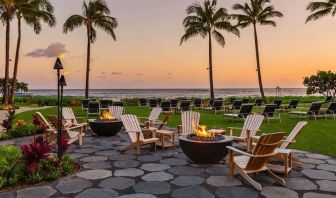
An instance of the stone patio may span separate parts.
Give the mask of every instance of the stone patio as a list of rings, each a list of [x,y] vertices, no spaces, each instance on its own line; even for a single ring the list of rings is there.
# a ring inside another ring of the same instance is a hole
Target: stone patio
[[[136,156],[133,150],[121,154],[117,149],[128,143],[128,134],[123,134],[116,137],[101,137],[85,136],[84,145],[80,147],[74,145],[68,151],[81,165],[80,171],[76,174],[51,183],[47,185],[31,187],[13,192],[0,193],[0,198],[10,198],[14,197],[23,198],[71,197],[80,198],[87,198],[91,197],[98,198],[114,197],[131,198],[174,197],[198,198],[225,197],[250,197],[294,198],[298,197],[309,198],[329,198],[336,197],[336,159],[323,155],[299,151],[295,151],[295,155],[299,157],[304,164],[304,169],[293,170],[286,179],[286,188],[275,184],[266,175],[260,174],[255,178],[263,185],[263,191],[259,192],[245,183],[241,177],[237,176],[233,178],[228,177],[228,170],[224,162],[216,165],[200,165],[191,163],[179,148],[174,149],[167,149],[163,151],[159,149],[155,152],[150,152],[149,148],[142,149],[142,156]],[[15,142],[22,145],[22,140]]]

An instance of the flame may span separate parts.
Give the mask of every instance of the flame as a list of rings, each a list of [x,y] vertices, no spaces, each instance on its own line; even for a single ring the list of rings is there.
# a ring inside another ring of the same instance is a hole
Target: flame
[[[70,74],[70,72],[66,71],[61,74],[65,76],[66,76]]]
[[[194,133],[199,137],[210,138],[214,138],[215,136],[215,134],[211,132],[209,132],[205,129],[208,128],[204,125],[199,125],[199,126],[196,130],[195,128],[195,124],[193,121],[192,126],[193,124]]]
[[[110,111],[103,111],[100,118],[102,120],[113,120],[116,118],[112,116],[109,112]]]
[[[61,53],[57,56],[61,59],[64,59],[65,57],[65,53]]]

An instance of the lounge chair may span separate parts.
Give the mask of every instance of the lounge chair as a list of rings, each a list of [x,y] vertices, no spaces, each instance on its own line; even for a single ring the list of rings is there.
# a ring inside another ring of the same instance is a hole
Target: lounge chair
[[[141,126],[145,126],[149,127],[152,126],[158,122],[159,122],[159,117],[162,111],[162,108],[158,107],[156,107],[152,109],[150,113],[149,117],[139,117],[139,119],[145,119],[145,123],[143,124],[141,124]]]
[[[195,98],[193,104],[193,108],[196,109],[200,109],[202,105],[202,99],[200,98]]]
[[[88,109],[88,105],[91,100],[92,99],[83,99],[82,102],[82,110],[87,110]]]
[[[234,100],[232,104],[229,108],[231,110],[236,111],[240,109],[242,105],[242,100]]]
[[[299,99],[291,99],[288,105],[282,105],[281,108],[287,111],[289,109],[293,110],[297,108],[299,101]]]
[[[140,98],[138,102],[138,106],[143,107],[147,106],[147,99],[145,98]]]
[[[186,135],[194,133],[194,129],[197,129],[199,125],[200,121],[200,114],[199,112],[189,111],[184,111],[186,112],[182,112],[181,115],[182,125],[178,125],[177,128],[178,134],[181,135]]]
[[[125,107],[119,106],[111,106],[110,105],[109,110],[110,115],[118,119],[120,119],[121,115],[123,114],[124,108]]]
[[[333,99],[333,97],[332,96],[328,96],[328,98],[327,96],[324,102],[324,103],[328,103],[332,101]]]
[[[214,99],[212,98],[210,99],[209,100],[205,108],[208,109],[212,109],[214,103]]]
[[[233,141],[239,142],[239,143],[247,148],[247,150],[250,150],[252,141],[251,137],[257,136],[256,135],[258,131],[261,131],[259,129],[265,117],[263,115],[253,114],[252,114],[247,116],[244,123],[243,128],[233,127],[228,127],[228,133],[227,135],[232,137],[235,140]],[[238,136],[234,136],[233,133],[234,130],[241,130],[240,135]]]
[[[309,116],[310,117],[314,117],[315,121],[317,118],[317,117],[320,113],[320,111],[322,104],[321,102],[313,102],[310,107],[308,111],[293,111],[288,113],[291,115],[297,115],[301,117],[305,117]]]
[[[109,100],[100,100],[100,109],[102,110],[105,109],[103,110],[108,110],[109,108]]]
[[[158,107],[158,100],[155,98],[150,98],[149,101],[149,108],[153,108]]]
[[[323,109],[321,112],[323,115],[324,113],[326,117],[328,114],[332,117],[333,117],[335,121],[336,117],[336,102],[330,102],[328,107],[327,109]]]
[[[125,130],[128,134],[131,140],[131,144],[127,145],[120,150],[125,151],[132,148],[136,148],[136,152],[139,156],[141,153],[140,149],[142,145],[152,144],[153,145],[155,150],[156,150],[156,144],[159,140],[156,136],[155,131],[152,131],[152,137],[150,138],[145,139],[139,122],[137,116],[128,114],[121,116],[121,120],[124,126]]]
[[[266,104],[261,114],[265,116],[267,118],[268,122],[268,124],[271,119],[279,119],[279,120],[281,124],[281,117],[280,113],[276,111],[277,107],[277,105],[273,104]]]
[[[62,114],[63,118],[65,121],[66,125],[73,127],[82,127],[84,133],[86,131],[87,125],[87,117],[76,117],[74,113],[72,108],[67,107],[63,107],[62,110]],[[78,120],[80,120],[83,122],[78,122]]]
[[[249,103],[249,98],[243,98],[242,100],[242,104],[246,104]]]
[[[190,111],[191,109],[191,102],[188,100],[182,100],[180,104],[180,108],[178,109],[182,112],[183,111]]]
[[[235,100],[238,100],[235,98],[229,98],[229,104],[232,105]]]
[[[83,141],[82,142],[82,137],[85,135],[81,126],[73,126],[71,127],[67,126],[63,121],[61,125],[62,129],[62,136],[67,140],[69,144],[73,144],[71,143],[78,141],[78,145],[82,145]],[[48,116],[48,118],[50,121],[54,129],[57,129],[59,120],[58,120],[57,116]],[[55,136],[57,136],[57,133],[55,133]],[[56,140],[56,137],[55,138]]]
[[[263,100],[264,99],[259,98],[258,97],[255,101],[254,105],[259,107],[262,106]]]
[[[262,186],[248,175],[253,174],[261,172],[266,172],[275,182],[285,186],[285,181],[281,178],[274,174],[267,166],[270,159],[277,154],[275,150],[282,140],[284,136],[284,133],[272,133],[274,134],[269,134],[261,136],[257,143],[255,148],[252,153],[252,154],[244,152],[240,150],[230,146],[227,147],[229,152],[229,156],[227,160],[230,174],[232,176],[235,170],[251,185],[255,188],[260,191],[262,190]],[[239,156],[234,156],[234,153],[242,154]]]
[[[215,111],[215,115],[217,112],[221,112],[223,108],[223,100],[215,100],[213,104],[212,109],[213,110]]]
[[[283,99],[274,99],[273,104],[277,105],[276,106],[276,108],[277,110],[281,108],[282,100]]]
[[[225,117],[238,118],[242,118],[244,119],[249,115],[252,113],[253,104],[242,104],[238,112],[230,113],[226,113],[222,115]]]
[[[160,105],[161,109],[162,107],[162,112],[171,112],[172,110],[171,109],[171,105],[170,101],[162,101]]]
[[[170,105],[171,109],[175,111],[176,112],[178,108],[178,100],[176,99],[171,99],[170,101]]]
[[[113,104],[114,101],[110,99],[108,99],[108,105],[109,107],[114,105]]]
[[[124,106],[124,102],[122,101],[114,101],[113,104],[113,106],[119,106],[123,107]]]
[[[89,118],[90,115],[96,115],[100,116],[100,106],[99,102],[95,101],[90,101],[88,104],[87,114]]]

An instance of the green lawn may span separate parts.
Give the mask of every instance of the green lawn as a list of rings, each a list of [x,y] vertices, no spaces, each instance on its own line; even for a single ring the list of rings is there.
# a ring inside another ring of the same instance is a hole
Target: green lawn
[[[330,118],[327,120],[319,118],[317,122],[312,119],[306,119],[309,123],[304,129],[297,139],[297,143],[291,146],[294,148],[313,152],[325,154],[336,157],[336,121]],[[232,122],[231,119],[223,119],[222,114],[217,114],[204,110],[200,110],[202,123],[208,126],[208,128],[222,128],[224,129],[228,127],[242,127],[243,123],[243,119],[236,119]],[[281,113],[282,122],[281,123],[277,120],[271,120],[270,125],[265,120],[261,128],[262,133],[279,132],[284,132],[289,133],[300,120],[299,118],[293,118],[288,116],[288,113]],[[126,109],[126,113],[133,114],[140,116],[149,116],[149,109],[132,106],[128,106]],[[180,114],[174,114],[167,124],[171,127],[176,127],[176,125],[180,124]],[[34,112],[24,112],[17,115],[16,119],[23,119],[30,123],[31,119],[31,116]],[[54,106],[53,108],[43,109],[39,111],[45,115],[56,115],[57,110]],[[85,116],[86,114],[81,109],[81,107],[74,107],[75,114],[78,116]],[[240,133],[237,130],[237,135]]]

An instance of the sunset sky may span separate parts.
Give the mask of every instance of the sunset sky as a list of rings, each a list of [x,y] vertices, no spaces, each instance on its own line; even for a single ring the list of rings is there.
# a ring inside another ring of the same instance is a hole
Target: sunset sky
[[[116,43],[103,32],[99,31],[97,40],[92,49],[91,88],[208,88],[208,42],[200,37],[196,37],[179,47],[179,41],[184,32],[182,24],[186,7],[196,0],[107,0],[112,16],[118,18],[119,26],[115,31],[117,38]],[[265,87],[302,87],[303,77],[314,73],[318,70],[336,70],[336,18],[328,16],[318,21],[305,24],[305,19],[309,13],[304,9],[310,0],[273,0],[272,4],[285,15],[283,19],[276,19],[278,27],[259,27],[259,37],[263,79]],[[41,35],[35,35],[30,27],[24,25],[20,67],[19,72],[19,80],[28,82],[30,88],[55,88],[55,72],[52,68],[57,54],[64,53],[63,63],[65,70],[71,72],[67,78],[68,88],[84,88],[85,79],[86,34],[83,27],[65,35],[62,31],[62,25],[69,16],[76,13],[81,14],[83,0],[51,0],[55,8],[55,13],[57,20],[57,26],[52,29],[44,25]],[[216,88],[253,88],[258,86],[256,68],[252,27],[241,31],[240,38],[224,33],[226,40],[226,46],[222,48],[214,42],[214,79]],[[16,21],[13,21],[11,32],[11,59],[14,59],[16,40]],[[239,0],[218,0],[218,4],[228,9],[232,14],[232,4],[245,1]],[[4,73],[4,60],[5,50],[1,47],[0,72]],[[0,45],[5,45],[5,30],[3,25],[0,29]]]

